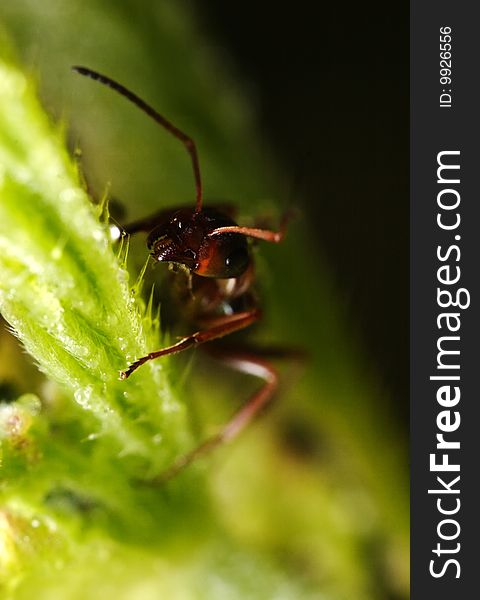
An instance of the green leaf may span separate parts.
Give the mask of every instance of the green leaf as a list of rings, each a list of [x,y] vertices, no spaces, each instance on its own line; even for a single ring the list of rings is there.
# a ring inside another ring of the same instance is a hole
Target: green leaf
[[[131,360],[146,353],[154,337],[142,317],[142,309],[129,289],[128,274],[118,261],[108,239],[108,229],[98,221],[98,213],[82,188],[74,165],[66,152],[63,136],[58,127],[53,127],[37,103],[30,83],[12,64],[1,62],[0,67],[0,166],[0,270],[0,310],[42,370],[71,393],[80,407],[91,414],[97,421],[87,435],[112,437],[122,454],[142,456],[155,470],[177,453],[188,438],[182,405],[173,397],[165,376],[165,365],[158,362],[145,368],[141,388],[135,378],[121,382],[117,373]]]

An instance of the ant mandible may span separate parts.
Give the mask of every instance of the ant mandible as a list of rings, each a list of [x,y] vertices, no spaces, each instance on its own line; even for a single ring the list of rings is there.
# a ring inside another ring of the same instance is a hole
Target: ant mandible
[[[148,232],[147,245],[153,260],[177,265],[188,275],[189,291],[188,313],[192,325],[199,328],[196,332],[167,347],[154,351],[130,364],[120,375],[121,379],[126,379],[143,364],[159,357],[180,352],[187,349],[222,337],[245,328],[260,319],[261,313],[251,289],[254,278],[253,260],[246,238],[254,238],[275,243],[281,242],[284,237],[288,216],[283,218],[278,231],[240,226],[232,219],[231,209],[203,206],[203,193],[197,149],[194,141],[130,90],[112,79],[86,67],[76,66],[72,70],[107,86],[126,98],[183,143],[191,158],[196,190],[195,208],[166,209],[124,227],[126,233]],[[220,432],[208,439],[190,453],[179,458],[161,478],[168,479],[205,452],[236,437],[271,398],[278,385],[278,374],[269,363],[250,353],[222,349],[210,352],[236,370],[256,376],[265,382],[233,416]]]

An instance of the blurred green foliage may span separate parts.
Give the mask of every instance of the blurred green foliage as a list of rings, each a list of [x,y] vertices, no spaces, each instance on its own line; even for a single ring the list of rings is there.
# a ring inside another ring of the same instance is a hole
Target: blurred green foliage
[[[125,206],[131,219],[161,207],[194,202],[193,177],[183,148],[122,98],[70,72],[71,64],[85,64],[121,81],[160,110],[197,140],[207,198],[234,201],[244,222],[263,214],[277,219],[288,200],[292,175],[277,173],[267,145],[256,134],[253,112],[228,60],[209,38],[195,6],[187,2],[88,0],[77,2],[17,0],[0,6],[0,22],[19,53],[28,75],[18,73],[4,42],[0,62],[0,301],[2,313],[49,380],[45,383],[4,333],[0,349],[5,355],[0,376],[26,393],[13,403],[11,391],[0,409],[2,440],[0,539],[0,584],[6,597],[155,599],[160,598],[274,598],[379,599],[408,596],[408,486],[405,442],[382,404],[382,392],[373,374],[365,372],[361,352],[341,323],[342,309],[329,284],[328,270],[313,249],[311,228],[300,220],[294,222],[284,245],[258,248],[259,278],[266,318],[255,334],[260,342],[305,348],[311,357],[300,373],[287,364],[283,368],[283,389],[271,411],[229,448],[223,448],[161,488],[140,485],[138,479],[155,473],[193,443],[192,429],[201,438],[229,417],[232,402],[243,401],[244,381],[195,360],[186,372],[181,359],[150,365],[126,382],[117,382],[117,370],[129,359],[160,343],[155,319],[139,293],[129,292],[146,257],[142,240],[132,242],[128,258],[131,281],[107,241],[98,208],[93,208],[79,182],[78,167],[64,149],[63,129],[94,197],[101,198],[107,190]],[[44,107],[63,128],[48,122],[34,98],[33,81],[37,80]]]

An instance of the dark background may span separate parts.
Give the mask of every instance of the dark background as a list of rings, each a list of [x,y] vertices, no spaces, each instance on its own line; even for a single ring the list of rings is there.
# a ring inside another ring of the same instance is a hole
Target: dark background
[[[278,162],[294,176],[299,173],[299,187],[308,218],[315,224],[319,252],[325,256],[332,270],[338,298],[353,334],[358,340],[373,374],[379,379],[405,427],[408,419],[408,247],[409,189],[408,185],[409,101],[409,6],[407,2],[390,4],[345,2],[328,5],[300,0],[295,5],[247,0],[234,4],[218,0],[197,5],[197,11],[218,42],[232,56],[237,68],[257,98],[262,132],[276,154]]]

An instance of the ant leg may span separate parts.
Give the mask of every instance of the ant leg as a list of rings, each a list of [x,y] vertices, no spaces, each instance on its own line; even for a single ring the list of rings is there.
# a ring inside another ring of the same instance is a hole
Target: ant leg
[[[233,354],[225,356],[216,351],[213,355],[229,366],[239,371],[262,379],[264,384],[233,416],[220,432],[206,440],[193,450],[177,459],[165,472],[153,480],[153,483],[162,483],[172,478],[198,458],[206,454],[222,444],[227,443],[234,439],[239,433],[245,429],[252,420],[265,406],[271,399],[278,386],[278,376],[276,370],[267,362],[255,356],[248,354]]]
[[[146,232],[148,233],[158,226],[169,221],[172,216],[178,211],[185,208],[185,206],[179,206],[175,208],[162,209],[152,214],[121,227],[124,232],[130,235],[140,232]],[[219,202],[207,205],[210,208],[214,208],[227,215],[233,218],[235,215],[236,209],[232,204]]]
[[[135,370],[145,363],[149,361],[165,355],[177,353],[197,345],[216,339],[223,337],[229,334],[242,329],[248,326],[259,319],[262,312],[258,309],[254,309],[249,311],[241,312],[216,320],[216,324],[205,330],[201,330],[181,339],[176,343],[165,348],[150,353],[134,362],[124,371],[120,371],[120,378],[124,380],[128,378]]]
[[[171,218],[173,214],[179,210],[178,207],[174,209],[163,209],[143,218],[121,227],[124,232],[130,235],[140,232],[146,232],[148,233],[156,227],[164,222],[166,222]]]

